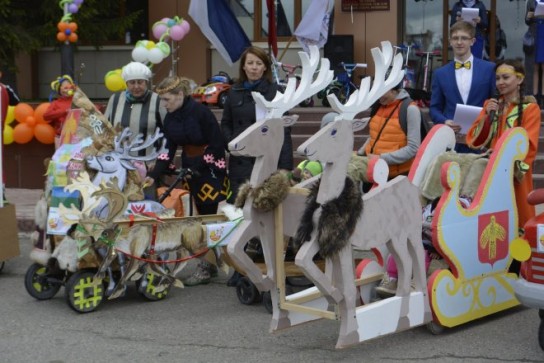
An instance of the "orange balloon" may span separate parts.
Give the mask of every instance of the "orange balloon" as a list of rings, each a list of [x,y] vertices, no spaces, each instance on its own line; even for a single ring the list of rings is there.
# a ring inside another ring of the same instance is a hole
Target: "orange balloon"
[[[15,106],[14,112],[15,118],[19,123],[24,123],[27,117],[29,116],[33,116],[34,112],[33,108],[28,104],[26,103],[19,103],[19,104]]]
[[[58,33],[57,34],[57,40],[61,42],[67,41],[66,40],[67,38],[65,33],[64,32],[60,32]]]
[[[68,36],[68,40],[73,43],[75,43],[78,39],[78,35],[76,33],[72,33]]]
[[[31,141],[33,137],[33,129],[25,123],[19,123],[13,130],[13,139],[16,143],[23,144],[27,143]]]
[[[59,31],[64,33],[65,30],[68,29],[69,25],[69,23],[62,21],[57,24],[57,27]]]
[[[54,128],[50,125],[45,123],[39,123],[35,126],[34,131],[34,135],[38,141],[44,144],[53,144],[55,139],[55,132]]]
[[[73,32],[77,31],[78,28],[77,23],[73,22],[70,22],[68,25],[68,29],[70,29],[72,33]]]
[[[25,123],[32,128],[36,125],[36,120],[34,116],[27,116],[26,120],[25,118]]]
[[[44,114],[47,110],[50,104],[50,103],[45,102],[47,103],[41,103],[34,111],[34,116],[36,120],[37,123],[48,123],[43,117]]]

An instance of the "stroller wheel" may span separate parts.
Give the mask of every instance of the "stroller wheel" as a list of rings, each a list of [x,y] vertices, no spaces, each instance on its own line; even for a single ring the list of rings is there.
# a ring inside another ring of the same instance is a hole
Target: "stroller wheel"
[[[49,268],[37,263],[33,263],[27,270],[24,282],[27,292],[33,297],[38,300],[47,300],[53,298],[59,290],[62,285],[59,279],[52,276],[50,274]]]
[[[152,273],[146,273],[136,282],[137,290],[142,296],[151,301],[155,301],[164,299],[167,295],[171,286],[164,286],[160,285],[160,277]]]
[[[434,335],[439,335],[444,332],[445,327],[438,322],[437,322],[433,320],[426,324],[427,329]]]
[[[272,302],[271,295],[270,291],[267,291],[262,294],[262,296],[263,304],[266,310],[271,314],[273,313],[273,307]]]
[[[538,334],[538,338],[539,344],[541,349],[544,350],[544,323],[542,320],[541,323],[539,325]]]
[[[67,302],[72,309],[80,313],[86,313],[94,311],[102,303],[104,296],[104,287],[101,281],[94,279],[95,271],[89,270],[83,270],[75,273],[71,276],[66,284],[65,291],[65,295]]]
[[[250,305],[261,301],[262,297],[261,294],[254,284],[252,283],[250,279],[245,276],[241,278],[236,287],[237,296],[240,302],[245,305]]]

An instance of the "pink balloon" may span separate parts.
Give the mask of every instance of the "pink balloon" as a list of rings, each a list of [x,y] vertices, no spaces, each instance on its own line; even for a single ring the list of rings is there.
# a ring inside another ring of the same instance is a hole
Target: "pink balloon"
[[[190,29],[190,25],[188,21],[184,20],[183,20],[180,25],[185,31],[185,35],[189,33]]]
[[[182,27],[179,25],[175,25],[170,28],[169,36],[170,35],[173,40],[178,41],[182,39],[186,34],[186,32],[183,27]]]
[[[158,41],[167,30],[168,29],[167,26],[163,23],[158,22],[160,23],[155,23],[152,28],[152,32],[154,36]]]

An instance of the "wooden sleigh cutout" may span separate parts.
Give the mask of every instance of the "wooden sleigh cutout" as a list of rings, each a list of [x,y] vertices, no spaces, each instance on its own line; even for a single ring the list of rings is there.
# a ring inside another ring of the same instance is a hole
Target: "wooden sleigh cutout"
[[[514,294],[512,284],[517,278],[517,274],[507,272],[512,260],[509,250],[510,243],[518,236],[518,219],[514,188],[514,164],[516,160],[523,160],[528,151],[528,136],[523,128],[515,128],[506,132],[498,141],[490,159],[474,199],[470,206],[465,209],[459,204],[459,166],[451,162],[442,166],[442,183],[446,190],[438,203],[433,221],[433,245],[446,259],[451,270],[437,270],[429,278],[428,287],[434,320],[443,326],[453,327],[520,304]]]

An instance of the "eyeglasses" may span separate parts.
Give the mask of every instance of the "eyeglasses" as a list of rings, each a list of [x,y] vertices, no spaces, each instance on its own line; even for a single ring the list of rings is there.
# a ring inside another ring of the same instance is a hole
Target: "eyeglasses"
[[[452,42],[467,42],[473,39],[473,38],[465,36],[454,36],[450,38],[451,43]]]

